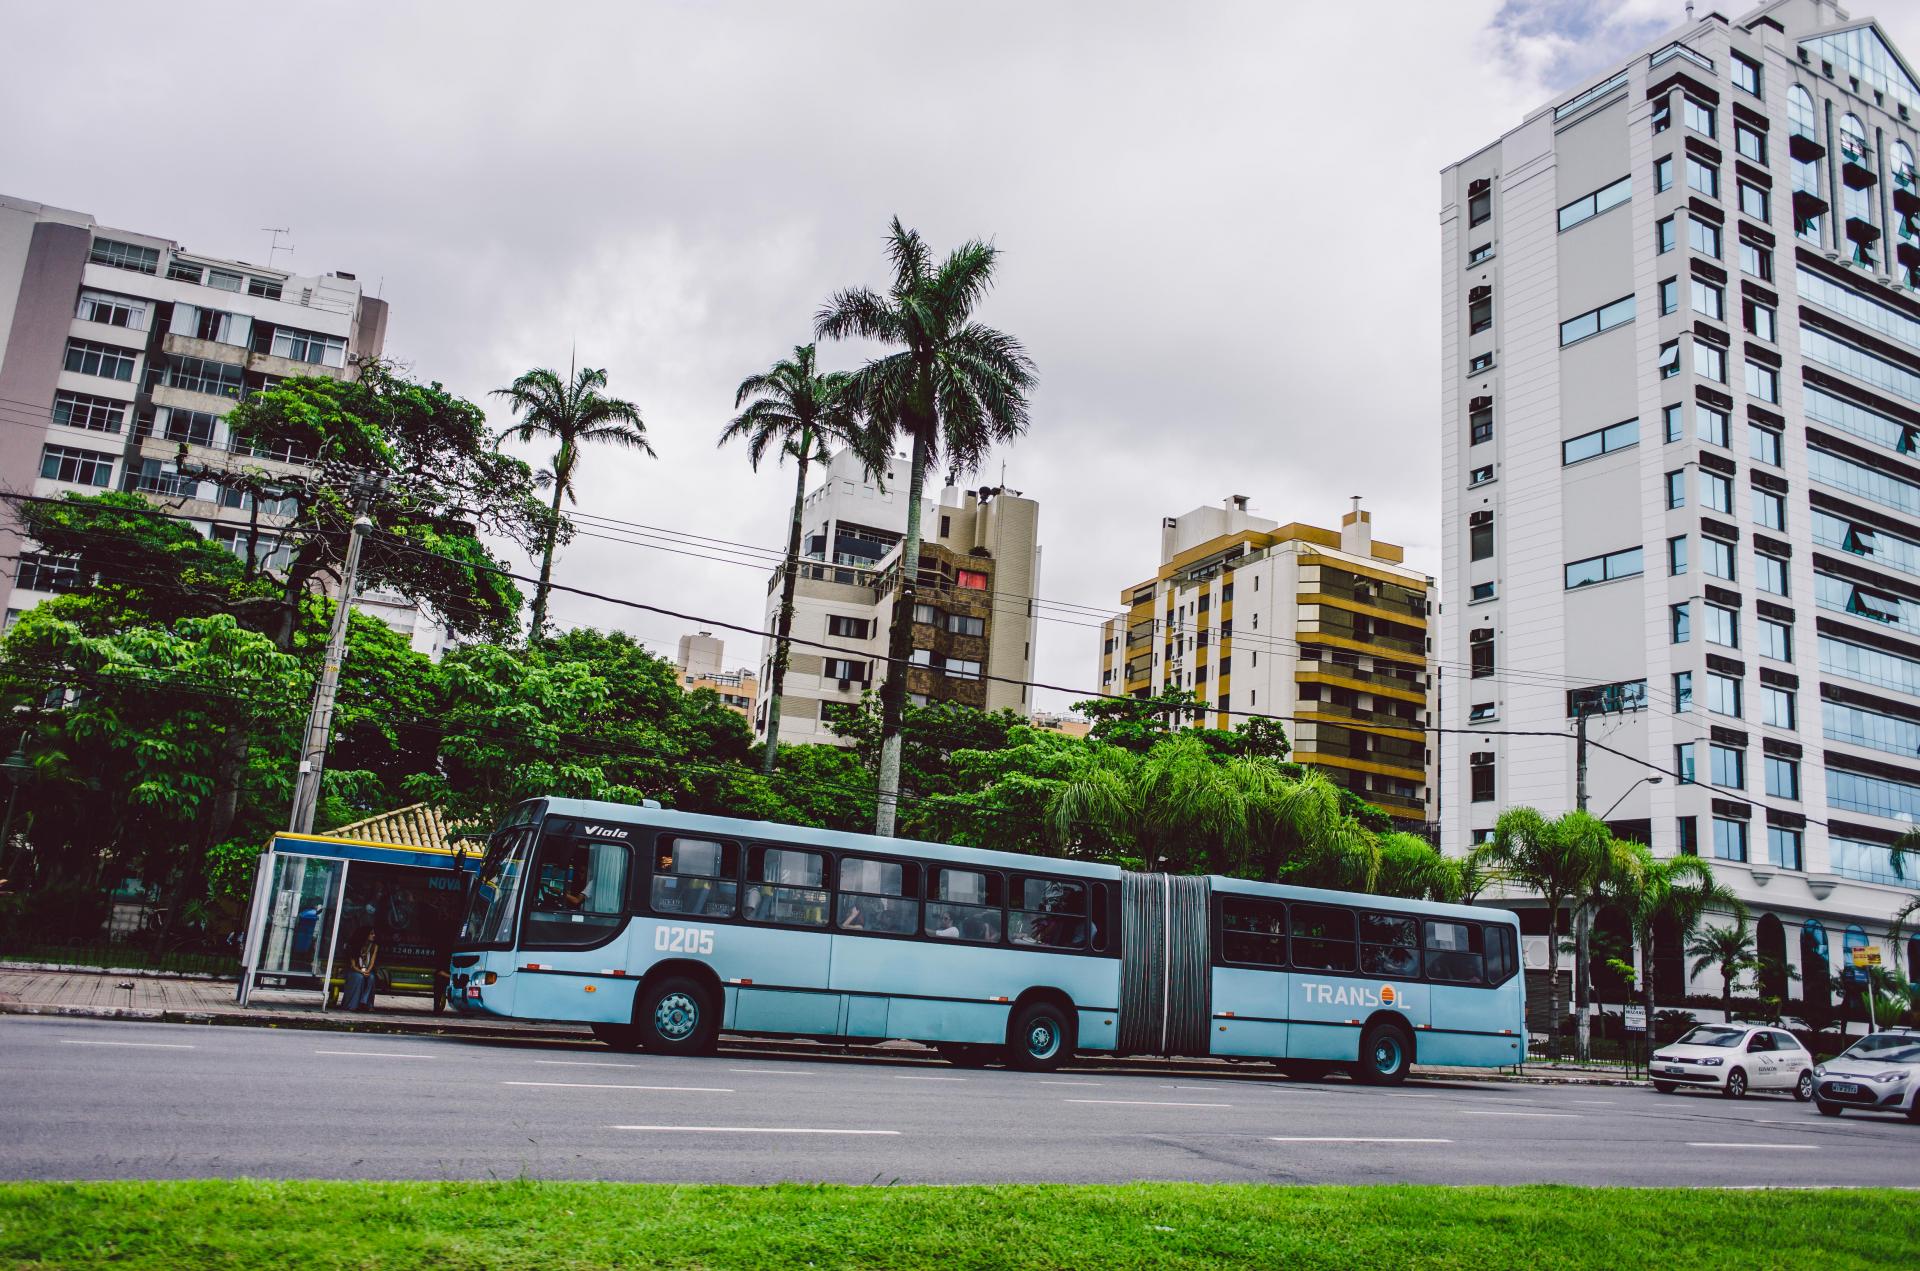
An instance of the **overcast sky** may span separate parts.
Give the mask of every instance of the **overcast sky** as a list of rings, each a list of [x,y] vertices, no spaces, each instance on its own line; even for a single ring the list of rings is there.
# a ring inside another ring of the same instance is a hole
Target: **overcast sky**
[[[1407,546],[1412,565],[1438,570],[1438,173],[1574,82],[1680,21],[1683,0],[1381,0],[1375,3],[974,3],[109,5],[8,4],[0,73],[0,190],[176,240],[192,251],[266,262],[269,225],[291,226],[296,272],[352,271],[392,304],[388,353],[507,419],[486,393],[532,365],[565,366],[571,347],[643,409],[659,460],[596,452],[579,480],[582,511],[770,548],[783,545],[791,470],[750,471],[741,450],[715,450],[738,381],[810,338],[812,314],[834,287],[885,282],[881,235],[895,213],[941,250],[976,235],[1001,246],[1001,281],[980,316],[1023,340],[1040,367],[1031,432],[985,472],[1040,501],[1044,596],[1103,607],[1156,567],[1159,519],[1240,492],[1260,515],[1335,526],[1350,494],[1364,495],[1378,536]],[[561,556],[557,580],[758,627],[765,571],[584,538]],[[1096,684],[1096,631],[1043,621],[1038,677],[1076,687]],[[562,595],[559,621],[624,627],[667,653],[689,624]],[[1857,5],[1920,53],[1920,0]],[[752,664],[759,640],[730,634],[728,662]],[[853,366],[858,350],[826,345],[823,366]]]

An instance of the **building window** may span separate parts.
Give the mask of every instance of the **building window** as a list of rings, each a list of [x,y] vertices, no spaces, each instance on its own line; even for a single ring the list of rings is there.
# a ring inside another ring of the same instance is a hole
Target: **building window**
[[[1482,295],[1471,301],[1469,311],[1470,334],[1477,334],[1490,330],[1493,325],[1493,303],[1490,295]]]
[[[1707,575],[1727,581],[1737,581],[1736,554],[1732,545],[1724,541],[1709,537],[1703,537],[1703,570]]]
[[[1688,742],[1674,745],[1674,770],[1677,784],[1684,785],[1695,784],[1696,778],[1694,743]]]
[[[112,345],[77,339],[68,339],[63,366],[67,371],[129,382],[133,377],[137,356],[135,351]]]
[[[1685,855],[1698,855],[1697,818],[1690,816],[1676,818],[1676,848],[1679,853]]]
[[[1777,326],[1776,311],[1771,307],[1751,299],[1744,299],[1743,304],[1743,324],[1746,331],[1760,339],[1770,343],[1777,343]]]
[[[208,446],[212,445],[219,418],[211,413],[172,408],[167,410],[163,435],[166,440]]]
[[[1739,615],[1737,611],[1726,607],[1709,603],[1704,606],[1703,637],[1708,643],[1731,648],[1739,648]]]
[[[1687,535],[1670,537],[1667,542],[1667,553],[1670,577],[1686,574],[1688,567]]]
[[[1663,192],[1671,188],[1673,181],[1673,157],[1669,155],[1657,159],[1654,166],[1654,188],[1656,193]]]
[[[1756,557],[1756,574],[1755,585],[1760,591],[1783,597],[1789,595],[1788,568],[1786,560],[1760,552]]]
[[[111,433],[121,432],[128,403],[108,398],[67,391],[56,392],[52,413],[53,422],[74,428]]]
[[[1745,365],[1745,379],[1747,393],[1751,396],[1769,403],[1777,404],[1779,400],[1779,372],[1772,368],[1749,361]]]
[[[1702,404],[1696,404],[1695,411],[1697,422],[1696,431],[1701,442],[1724,448],[1730,448],[1729,429],[1729,417],[1725,412]]]
[[[1478,603],[1495,599],[1497,594],[1496,582],[1491,581],[1473,583],[1470,590],[1470,603]]]
[[[1625,176],[1595,192],[1574,201],[1560,208],[1558,214],[1559,229],[1563,232],[1601,213],[1628,201],[1631,196],[1631,176]]]
[[[1767,161],[1766,135],[1741,123],[1736,122],[1735,133],[1736,149],[1739,154],[1758,165],[1764,166]]]
[[[1770,685],[1763,685],[1763,723],[1775,727],[1790,730],[1797,728],[1797,704],[1795,691]]]
[[[1671,470],[1665,474],[1665,496],[1667,509],[1671,510],[1683,507],[1686,503],[1685,488],[1685,470]]]
[[[1487,242],[1472,249],[1467,258],[1467,263],[1469,267],[1477,265],[1491,258],[1494,251],[1494,246],[1492,242]]]
[[[1471,513],[1469,519],[1470,560],[1478,561],[1490,558],[1494,550],[1494,537],[1493,512],[1484,510]]]
[[[1739,53],[1735,52],[1730,54],[1730,73],[1735,86],[1757,97],[1762,96],[1762,68],[1758,63]]]
[[[1663,98],[1656,102],[1650,117],[1652,134],[1656,136],[1668,130],[1671,125],[1671,109],[1668,101]]]
[[[1656,254],[1664,254],[1673,250],[1676,244],[1675,218],[1671,215],[1656,221]]]
[[[83,582],[78,565],[74,559],[41,552],[23,552],[19,555],[15,584],[21,589],[51,593],[66,593],[80,590]]]
[[[1684,405],[1676,403],[1663,407],[1664,438],[1667,443],[1683,442],[1685,438],[1684,421]]]
[[[1490,802],[1496,799],[1495,780],[1495,755],[1491,752],[1474,752],[1470,760],[1471,782],[1471,802]]]
[[[848,683],[867,684],[869,677],[869,665],[866,661],[836,658],[825,658],[823,662],[823,678]],[[925,651],[915,650],[913,659],[918,662],[920,654]]]
[[[1764,222],[1770,218],[1769,198],[1767,192],[1745,181],[1737,181],[1737,192],[1740,211],[1745,215]]]
[[[1702,507],[1723,513],[1730,513],[1732,508],[1732,484],[1729,478],[1721,474],[1702,469],[1699,473],[1698,488]]]
[[[1781,465],[1782,436],[1778,431],[1758,425],[1751,425],[1749,429],[1750,435],[1750,455],[1755,461],[1777,467]]]
[[[1485,484],[1494,480],[1495,474],[1494,465],[1489,464],[1471,470],[1469,477],[1469,487]]]
[[[1664,379],[1676,377],[1680,372],[1679,346],[1678,341],[1669,341],[1660,346],[1657,366],[1659,378]]]
[[[1766,756],[1764,761],[1766,794],[1772,797],[1798,801],[1800,797],[1799,766],[1796,760],[1775,756]]]
[[[1761,656],[1785,662],[1792,661],[1792,628],[1784,623],[1760,617],[1757,622],[1757,651]]]
[[[1470,444],[1480,444],[1491,440],[1493,435],[1493,409],[1490,399],[1475,399],[1476,403],[1470,410]]]
[[[1722,236],[1719,227],[1696,217],[1689,217],[1689,246],[1696,252],[1716,259],[1720,259]]]
[[[1672,694],[1675,712],[1686,712],[1692,708],[1692,671],[1683,671],[1672,674]]]
[[[1469,637],[1471,678],[1483,678],[1493,675],[1495,668],[1495,636],[1491,627],[1472,630]]]
[[[159,249],[96,237],[92,242],[89,257],[89,262],[150,275],[158,273]]]
[[[1783,827],[1770,826],[1768,830],[1769,852],[1771,863],[1780,868],[1799,871],[1803,869],[1802,831]]]
[[[1693,368],[1696,374],[1704,378],[1723,384],[1727,383],[1727,354],[1725,350],[1696,337],[1693,342]]]
[[[1708,672],[1706,705],[1710,712],[1733,718],[1743,718],[1742,683],[1740,679],[1715,672]]]
[[[1752,489],[1753,519],[1758,526],[1778,531],[1785,530],[1785,500],[1779,494],[1756,487]]]
[[[1474,356],[1471,360],[1469,366],[1470,374],[1476,374],[1491,369],[1495,365],[1493,352],[1489,351]]]
[[[1688,127],[1710,138],[1716,137],[1716,112],[1714,108],[1683,94],[1682,118]]]
[[[1638,420],[1628,420],[1617,424],[1563,441],[1563,465],[1568,465],[1598,456],[1638,446]]]
[[[248,277],[247,282],[247,294],[256,297],[277,300],[282,299],[283,287],[281,281],[257,277]]]
[[[1686,643],[1690,641],[1690,601],[1669,605],[1670,642],[1676,644]]]
[[[871,635],[872,619],[839,615],[828,615],[828,633],[831,637],[865,639]],[[913,620],[929,622],[934,620],[931,616],[922,617],[923,610],[930,614],[935,613],[931,606],[915,604]]]
[[[1489,722],[1497,719],[1497,707],[1496,703],[1474,703],[1470,709],[1469,722]]]
[[[1709,745],[1711,784],[1726,789],[1745,790],[1745,754],[1743,750],[1722,745]]]
[[[210,267],[205,285],[218,289],[237,293],[242,290],[245,280],[243,275],[233,271]]]
[[[346,343],[342,337],[327,335],[288,328],[276,328],[273,333],[271,350],[274,355],[298,362],[325,365],[338,368],[345,366]]]
[[[1481,225],[1491,219],[1491,192],[1489,182],[1474,182],[1474,188],[1470,188],[1469,203],[1469,227]]]
[[[962,569],[955,569],[955,585],[962,589],[987,591],[989,584],[989,578],[985,572]]]
[[[1686,162],[1688,188],[1702,195],[1716,200],[1719,196],[1718,173],[1717,167],[1705,163],[1689,155]]]
[[[1639,546],[1570,563],[1565,566],[1565,587],[1570,590],[1599,583],[1637,576],[1643,574],[1643,551]]]
[[[185,357],[176,360],[168,370],[167,382],[170,387],[217,396],[223,396],[238,399],[245,391],[244,368],[239,365],[198,358]]]
[[[1678,280],[1676,276],[1662,280],[1659,284],[1658,297],[1660,315],[1670,315],[1676,312],[1678,304]]]
[[[1747,843],[1748,827],[1747,822],[1717,817],[1713,819],[1713,846],[1714,856],[1719,859],[1741,862],[1748,860]]]
[[[1635,297],[1630,295],[1562,322],[1559,341],[1563,347],[1594,335],[1631,322],[1635,316]]]
[[[1691,281],[1691,308],[1695,312],[1717,321],[1724,321],[1724,293],[1722,288],[1715,284],[1696,278]]]
[[[76,319],[137,331],[146,330],[147,302],[110,293],[94,291],[81,291],[76,313]]]
[[[45,479],[103,488],[110,487],[115,457],[111,454],[52,444],[43,447],[40,476]]]
[[[1773,277],[1773,258],[1771,249],[1743,240],[1739,243],[1740,265],[1743,272],[1763,281],[1771,281]]]

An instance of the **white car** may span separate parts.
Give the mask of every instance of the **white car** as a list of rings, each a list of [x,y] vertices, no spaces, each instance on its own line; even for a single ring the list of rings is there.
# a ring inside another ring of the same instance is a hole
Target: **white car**
[[[1822,1115],[1839,1116],[1846,1108],[1903,1113],[1911,1120],[1920,1121],[1920,1033],[1905,1030],[1870,1034],[1860,1039],[1840,1055],[1815,1068],[1815,1103]]]
[[[1649,1065],[1651,1082],[1656,1091],[1669,1094],[1682,1085],[1710,1089],[1732,1098],[1742,1098],[1750,1091],[1766,1090],[1791,1094],[1801,1102],[1814,1098],[1814,1065],[1812,1056],[1790,1032],[1761,1024],[1698,1025],[1673,1043],[1654,1052]]]

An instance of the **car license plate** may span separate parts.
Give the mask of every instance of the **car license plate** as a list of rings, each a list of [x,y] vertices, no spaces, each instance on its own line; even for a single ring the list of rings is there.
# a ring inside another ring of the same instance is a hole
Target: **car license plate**
[[[1833,1082],[1829,1088],[1835,1093],[1844,1094],[1856,1094],[1860,1092],[1860,1087],[1857,1083],[1843,1082]]]
[[[1682,1067],[1677,1065],[1668,1065],[1663,1068],[1664,1072],[1672,1074],[1682,1074],[1686,1070]]]

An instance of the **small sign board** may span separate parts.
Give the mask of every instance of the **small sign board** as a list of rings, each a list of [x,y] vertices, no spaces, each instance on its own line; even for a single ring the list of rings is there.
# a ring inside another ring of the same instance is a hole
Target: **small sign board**
[[[1870,946],[1851,949],[1852,965],[1857,968],[1879,967],[1882,963],[1881,952],[1879,948]]]
[[[1629,1031],[1645,1032],[1647,1027],[1646,1011],[1644,1006],[1629,1005],[1624,1007],[1624,1028]]]

